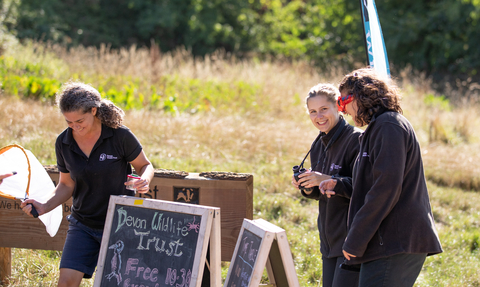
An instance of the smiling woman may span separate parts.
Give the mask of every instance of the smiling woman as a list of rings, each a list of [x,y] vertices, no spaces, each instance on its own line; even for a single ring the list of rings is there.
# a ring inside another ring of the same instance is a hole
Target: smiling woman
[[[351,193],[350,183],[351,181],[353,164],[358,151],[358,138],[361,131],[348,124],[340,114],[336,104],[340,93],[336,87],[330,84],[318,84],[312,88],[306,98],[307,111],[313,124],[320,132],[311,147],[311,169],[299,175],[298,182],[292,177],[292,184],[301,191],[301,194],[307,198],[318,200],[319,208],[319,213],[317,221],[320,238],[320,249],[322,254],[323,268],[323,286],[332,286],[355,287],[358,283],[358,272],[339,268],[343,258],[341,247],[347,234],[347,216]],[[335,192],[321,193],[318,187],[323,180],[331,180],[339,183]]]
[[[48,212],[73,197],[72,213],[68,218],[70,224],[60,263],[60,277],[57,286],[79,286],[83,278],[91,278],[96,267],[109,199],[111,195],[134,195],[134,191],[125,188],[127,176],[132,172],[131,164],[140,176],[134,183],[135,190],[141,193],[148,192],[148,186],[153,177],[153,166],[147,158],[140,143],[132,132],[122,124],[124,112],[109,101],[102,99],[99,92],[91,86],[77,82],[67,82],[57,95],[57,103],[68,125],[67,129],[58,136],[55,146],[57,161],[57,166],[60,172],[59,182],[54,192],[54,196],[45,203],[41,203],[32,199],[25,200],[21,205],[25,213],[30,214],[32,209],[28,204],[32,203],[40,215]]]

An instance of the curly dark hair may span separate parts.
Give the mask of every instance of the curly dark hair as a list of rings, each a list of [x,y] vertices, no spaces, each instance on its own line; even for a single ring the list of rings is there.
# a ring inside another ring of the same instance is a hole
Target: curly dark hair
[[[100,93],[90,85],[74,81],[70,81],[64,84],[63,84],[61,89],[56,95],[56,103],[59,107],[62,113],[68,112],[79,111],[83,113],[91,112],[92,108],[97,108],[97,112],[95,116],[104,124],[112,128],[117,128],[122,125],[124,114],[123,110],[118,107],[108,100],[102,99]]]
[[[358,108],[356,119],[364,125],[369,124],[373,117],[379,110],[384,109],[394,111],[402,114],[403,112],[400,106],[400,98],[399,89],[391,79],[387,79],[376,73],[374,69],[366,68],[362,68],[354,71],[345,76],[340,83],[339,87],[340,93],[353,94],[353,98]]]

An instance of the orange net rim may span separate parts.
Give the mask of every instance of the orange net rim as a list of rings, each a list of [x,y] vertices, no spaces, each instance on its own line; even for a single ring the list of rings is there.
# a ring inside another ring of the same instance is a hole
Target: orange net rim
[[[27,198],[29,194],[30,181],[31,179],[31,168],[29,159],[27,154],[24,148],[21,146],[17,144],[11,144],[13,145],[8,145],[1,148],[0,149],[0,155],[13,148],[19,148],[24,154],[27,160],[28,168],[28,179],[26,191]],[[11,199],[16,199],[15,197],[5,193],[0,190],[0,196],[3,197]],[[0,187],[1,189],[1,184]]]

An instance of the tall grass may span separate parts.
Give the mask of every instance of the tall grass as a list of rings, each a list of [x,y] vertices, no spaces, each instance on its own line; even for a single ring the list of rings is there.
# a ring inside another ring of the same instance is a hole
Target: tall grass
[[[254,174],[254,218],[262,218],[286,229],[301,286],[321,286],[321,259],[316,219],[318,209],[316,201],[306,200],[290,185],[291,167],[301,161],[318,131],[310,123],[303,104],[303,99],[310,87],[320,82],[337,83],[345,71],[331,69],[318,71],[304,63],[241,61],[218,52],[202,61],[195,60],[183,50],[163,55],[154,49],[127,49],[112,51],[107,47],[66,49],[62,47],[31,43],[8,51],[1,57],[15,60],[19,76],[28,64],[34,66],[49,79],[61,82],[76,78],[94,85],[118,90],[123,80],[134,84],[132,95],[136,100],[166,79],[176,79],[169,93],[177,94],[176,102],[194,102],[198,109],[170,110],[164,108],[136,107],[127,110],[125,123],[139,138],[147,155],[156,168],[182,170],[190,172],[213,171],[228,171]],[[480,202],[480,195],[474,191],[480,189],[480,163],[479,158],[480,132],[475,128],[480,120],[480,116],[474,112],[478,107],[473,101],[468,105],[454,103],[435,94],[429,87],[428,79],[405,69],[398,78],[404,96],[403,105],[404,113],[414,126],[421,143],[435,217],[445,252],[428,259],[416,286],[480,286],[479,237],[479,213],[475,208]],[[30,100],[30,94],[9,92],[0,97],[0,145],[18,143],[31,150],[43,164],[55,164],[54,143],[56,137],[66,126],[63,118],[49,101]],[[54,286],[58,274],[59,252],[14,249],[11,286]],[[210,103],[197,99],[208,97],[215,97]],[[92,280],[84,280],[84,286],[91,286]],[[162,104],[167,99],[165,95],[159,95]],[[224,90],[231,96],[221,97]],[[205,88],[200,96],[196,92]],[[31,72],[35,77],[42,74]]]

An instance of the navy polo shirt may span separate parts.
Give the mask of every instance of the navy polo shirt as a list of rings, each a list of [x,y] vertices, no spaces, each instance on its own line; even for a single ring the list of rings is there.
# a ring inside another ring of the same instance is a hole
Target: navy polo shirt
[[[84,154],[78,146],[72,135],[72,129],[68,128],[59,135],[56,141],[56,146],[57,165],[60,172],[69,173],[75,184],[73,195],[72,216],[82,223],[92,228],[104,228],[110,195],[134,195],[133,191],[126,189],[124,183],[132,170],[129,162],[133,161],[142,151],[142,146],[133,133],[125,126],[115,129],[103,125],[100,137],[94,146],[89,157]]]

